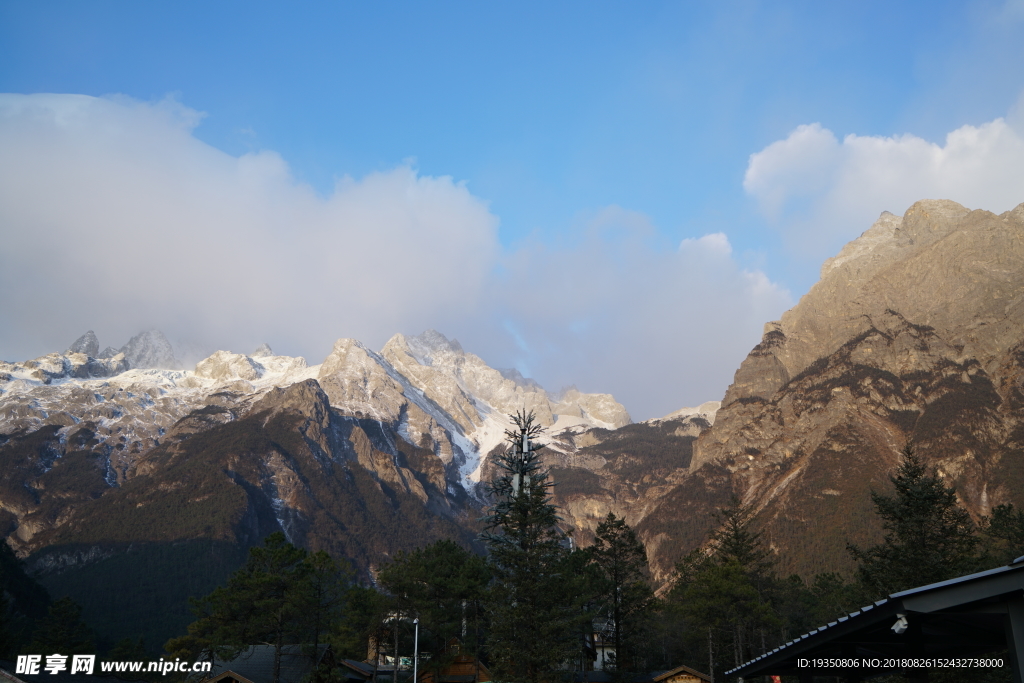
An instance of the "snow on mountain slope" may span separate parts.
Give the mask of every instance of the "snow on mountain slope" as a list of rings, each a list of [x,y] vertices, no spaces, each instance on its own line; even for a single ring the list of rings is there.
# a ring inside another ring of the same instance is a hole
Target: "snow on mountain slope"
[[[646,421],[652,423],[658,423],[663,421],[674,420],[692,416],[700,416],[707,420],[713,425],[715,416],[721,405],[721,401],[707,401],[695,407],[684,407],[665,416]]]
[[[443,463],[448,479],[472,493],[479,483],[486,456],[503,441],[509,413],[533,409],[542,424],[549,427],[549,439],[565,429],[616,428],[630,423],[629,413],[608,394],[584,394],[572,388],[556,400],[533,381],[491,367],[433,329],[418,336],[395,335],[378,354],[352,339],[339,339],[322,365],[308,366],[305,359],[275,355],[265,344],[252,355],[218,351],[201,361],[190,371],[134,367],[122,352],[109,359],[92,358],[83,353],[53,354],[20,363],[0,363],[0,435],[27,434],[50,424],[64,434],[77,424],[88,423],[97,443],[108,452],[108,483],[116,485],[139,455],[158,445],[165,432],[186,416],[211,404],[226,409],[218,419],[231,420],[245,415],[268,391],[315,378],[339,414],[376,421],[389,427],[410,444],[433,451]],[[171,363],[175,353],[161,333],[152,331],[138,335],[125,347],[137,363]],[[86,334],[71,347],[93,350],[99,345],[94,335]]]
[[[230,405],[234,416],[244,414],[258,398],[274,387],[284,387],[316,376],[316,368],[308,368],[304,359],[279,356],[265,357],[258,362],[240,354],[219,352],[200,363],[196,371],[149,369],[125,369],[121,354],[109,360],[87,358],[82,354],[53,354],[21,363],[0,363],[0,435],[27,434],[49,425],[58,427],[58,436],[62,436],[81,423],[88,423],[97,444],[106,450],[108,457],[108,481],[112,486],[123,480],[124,473],[139,455],[158,445],[164,433],[186,415],[209,404]],[[89,376],[82,368],[107,370],[111,376]]]
[[[397,334],[384,345],[381,355],[415,387],[450,416],[458,425],[462,434],[473,443],[473,456],[462,468],[464,481],[469,485],[479,482],[486,455],[503,442],[509,414],[523,410],[535,412],[541,425],[549,428],[549,439],[563,429],[580,425],[613,429],[631,423],[630,418],[624,407],[607,394],[584,394],[572,388],[556,401],[536,382],[517,379],[488,366],[479,356],[465,352],[456,340],[449,340],[437,331],[429,330],[420,335],[409,337]]]

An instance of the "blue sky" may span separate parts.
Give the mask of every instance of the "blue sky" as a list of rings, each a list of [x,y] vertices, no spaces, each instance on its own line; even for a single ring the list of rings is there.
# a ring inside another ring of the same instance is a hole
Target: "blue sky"
[[[73,325],[100,327],[101,343],[119,345],[130,329],[153,324],[205,346],[242,345],[262,335],[284,353],[326,354],[333,336],[355,336],[375,347],[394,332],[415,333],[435,326],[496,366],[515,365],[553,390],[567,383],[616,394],[639,420],[720,396],[746,350],[757,341],[762,324],[796,301],[816,280],[821,261],[869,226],[882,209],[901,213],[915,200],[940,191],[972,207],[1003,211],[1024,200],[1024,184],[1018,174],[963,186],[946,136],[966,126],[990,142],[962,144],[992,169],[1009,163],[1024,122],[1024,2],[769,2],[532,3],[0,2],[0,93],[89,95],[113,104],[90,120],[95,127],[116,119],[125,131],[152,110],[174,111],[162,126],[144,128],[156,147],[129,159],[97,144],[95,162],[171,173],[173,150],[196,145],[195,168],[180,173],[198,178],[225,159],[268,159],[280,165],[277,183],[313,198],[280,200],[297,212],[262,228],[273,242],[302,220],[301,202],[329,203],[341,178],[370,198],[374,177],[416,184],[450,178],[408,230],[419,231],[450,209],[466,219],[467,235],[425,240],[401,267],[456,270],[476,260],[462,287],[441,279],[420,289],[431,305],[402,307],[409,286],[382,294],[318,295],[320,314],[349,320],[295,334],[295,322],[217,328],[218,312],[200,296],[150,305],[96,292],[98,307],[121,307],[121,316],[68,314],[65,325],[39,321],[32,312],[63,305],[57,287],[4,315],[21,323],[0,336],[0,357],[13,361],[66,346]],[[0,232],[38,231],[42,218],[0,196]],[[893,189],[848,180],[882,175],[894,166],[926,180]],[[104,234],[88,217],[91,203],[62,218],[69,238]],[[61,165],[52,132],[16,138],[26,159],[48,152]],[[244,233],[242,214],[214,220],[216,198],[200,201],[187,214]],[[608,312],[638,300],[652,302],[645,315],[674,317],[671,325]],[[201,236],[182,229],[182,273],[202,267],[188,256]],[[453,244],[473,243],[482,234],[481,249],[453,257]],[[351,296],[397,312],[387,316],[351,303]],[[510,290],[541,303],[534,312],[508,295]],[[153,208],[140,205],[125,225],[137,225]],[[5,296],[27,285],[11,277],[3,282]],[[159,239],[139,227],[139,250]],[[302,272],[298,250],[282,268]],[[224,197],[224,205],[245,205],[244,195]],[[372,233],[381,217],[355,225]],[[864,151],[880,139],[889,153]],[[294,238],[314,241],[327,227]],[[376,207],[395,206],[381,190]],[[692,263],[682,251],[705,249]],[[566,357],[584,345],[583,361]],[[677,368],[665,387],[665,366]],[[985,129],[1003,119],[1009,129]],[[635,347],[648,361],[631,359]]]

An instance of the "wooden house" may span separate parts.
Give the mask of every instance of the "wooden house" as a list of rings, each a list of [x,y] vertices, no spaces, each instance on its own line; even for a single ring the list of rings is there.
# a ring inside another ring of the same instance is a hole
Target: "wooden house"
[[[233,660],[215,663],[211,671],[205,679],[203,683],[274,683],[274,669],[275,647],[266,645],[256,645],[250,647],[241,653]],[[280,667],[280,683],[302,683],[319,665],[334,666],[333,656],[329,647],[325,645],[320,646],[315,656],[304,653],[301,645],[287,645],[282,648]]]
[[[421,671],[418,676],[418,683],[486,683],[492,680],[491,674],[485,665],[476,657],[472,655],[461,653],[461,643],[458,638],[453,638],[448,641],[446,649],[446,658],[450,661],[435,675],[434,671]]]
[[[668,671],[663,672],[652,677],[652,683],[710,683],[711,679],[710,675],[702,673],[694,669],[682,665]]]
[[[710,676],[685,666],[680,666],[670,670],[645,673],[630,674],[625,680],[629,683],[710,683]],[[569,679],[574,683],[610,683],[623,680],[608,670],[594,670],[592,671],[574,671]]]

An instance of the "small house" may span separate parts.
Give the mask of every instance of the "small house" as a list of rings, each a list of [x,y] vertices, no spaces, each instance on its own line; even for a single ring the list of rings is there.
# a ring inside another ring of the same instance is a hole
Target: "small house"
[[[652,683],[710,683],[711,679],[710,675],[702,673],[687,666],[682,665],[675,668],[653,676]]]
[[[248,648],[231,661],[215,662],[204,683],[274,683],[275,647],[268,645],[255,645]],[[319,646],[315,655],[308,654],[301,645],[288,645],[281,648],[280,675],[280,683],[302,683],[319,666],[324,665],[334,667],[333,656],[329,647],[325,645]]]
[[[447,644],[446,653],[451,660],[436,674],[432,671],[421,671],[418,676],[418,683],[486,683],[492,680],[491,674],[485,665],[475,656],[461,652],[461,643],[458,638],[453,637]]]

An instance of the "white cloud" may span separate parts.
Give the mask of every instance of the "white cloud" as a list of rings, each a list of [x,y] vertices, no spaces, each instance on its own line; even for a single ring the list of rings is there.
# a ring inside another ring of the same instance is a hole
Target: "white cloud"
[[[506,258],[503,306],[520,324],[518,331],[534,353],[520,355],[551,389],[575,382],[583,391],[612,391],[638,420],[659,416],[688,405],[721,398],[741,360],[760,339],[764,322],[777,318],[792,302],[789,294],[757,271],[744,271],[733,258],[728,238],[720,232],[682,241],[678,249],[657,249],[650,243],[655,231],[643,215],[611,206],[587,221],[571,243],[558,249],[536,244]]]
[[[943,146],[910,134],[890,137],[848,135],[841,141],[819,124],[801,125],[784,140],[777,141],[750,157],[743,188],[756,199],[767,218],[780,227],[792,249],[818,262],[834,254],[841,245],[865,230],[884,209],[901,215],[913,202],[923,199],[952,199],[972,209],[983,209],[1000,213],[1024,201],[1024,139],[1014,113],[1006,120],[999,118],[979,126],[966,125],[947,134]]]
[[[712,253],[717,253],[721,255],[728,256],[732,254],[732,248],[727,236],[723,233],[719,232],[705,235],[699,238],[687,238],[682,241],[680,245],[680,251],[695,249],[705,249]]]
[[[190,134],[202,115],[170,100],[152,105],[128,100],[54,95],[3,95],[0,99],[0,202],[2,289],[0,345],[3,357],[20,358],[67,343],[87,328],[95,328],[104,344],[120,345],[143,326],[159,326],[171,335],[199,337],[202,343],[244,349],[265,339],[294,352],[324,355],[337,336],[356,336],[374,345],[402,326],[443,326],[453,309],[472,310],[497,255],[497,221],[483,201],[449,178],[420,177],[408,166],[341,182],[325,200],[291,178],[287,164],[271,151],[232,157],[203,143]]]
[[[762,325],[790,304],[789,296],[760,273],[743,271],[734,260],[728,238],[720,232],[686,240],[676,249],[655,243],[658,235],[644,215],[608,207],[582,223],[564,247],[538,245],[502,255],[497,238],[498,221],[482,200],[448,177],[421,177],[408,164],[357,179],[343,178],[327,198],[294,180],[284,159],[269,150],[233,158],[192,136],[203,115],[172,100],[151,104],[126,99],[55,95],[1,95],[0,100],[0,333],[0,359],[19,360],[62,349],[87,329],[95,329],[102,345],[119,346],[140,329],[157,326],[174,339],[192,340],[204,347],[249,351],[265,340],[279,351],[321,361],[337,337],[349,335],[377,348],[394,333],[440,329],[495,366],[518,365],[550,389],[574,382],[584,390],[614,393],[638,419],[651,417],[722,396],[740,360],[758,340]]]

